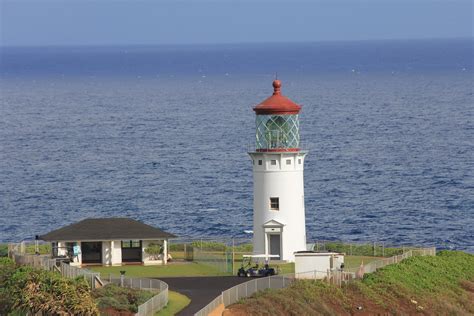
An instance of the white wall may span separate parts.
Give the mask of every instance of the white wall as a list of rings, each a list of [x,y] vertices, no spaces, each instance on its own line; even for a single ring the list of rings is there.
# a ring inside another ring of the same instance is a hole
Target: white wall
[[[102,264],[105,265],[111,265],[112,263],[112,256],[111,241],[103,241],[102,244]]]
[[[305,152],[253,152],[249,153],[253,162],[254,190],[254,208],[253,221],[254,225],[253,229],[254,233],[253,241],[254,247],[254,253],[259,254],[266,253],[265,244],[265,236],[263,224],[271,220],[275,220],[283,224],[282,241],[282,260],[294,261],[294,252],[299,251],[306,250],[305,216],[304,197],[304,180],[303,176]],[[279,211],[270,210],[270,197],[279,197]],[[276,160],[276,165],[271,164],[271,160]],[[259,160],[262,160],[262,165],[257,164]],[[290,160],[291,164],[287,165],[286,160]]]
[[[110,248],[111,246],[111,260],[110,264],[113,265],[121,265],[122,263],[122,256],[121,241],[119,240],[115,240],[110,242],[111,243]]]
[[[296,278],[305,279],[321,279],[327,276],[327,271],[333,269],[331,270],[340,269],[340,264],[344,262],[344,255],[340,254],[332,253],[301,253],[295,255],[295,274]]]

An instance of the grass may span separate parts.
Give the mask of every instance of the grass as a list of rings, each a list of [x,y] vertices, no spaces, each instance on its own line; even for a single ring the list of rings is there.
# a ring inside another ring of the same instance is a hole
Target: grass
[[[106,267],[97,266],[87,267],[90,269],[99,272],[106,278],[108,274],[120,275],[120,271],[126,271],[126,277],[168,277],[191,276],[219,276],[230,275],[227,273],[218,272],[215,268],[206,265],[190,262],[192,263],[173,263],[163,266],[160,265],[154,266],[130,265]]]
[[[169,298],[168,305],[162,309],[162,310],[155,314],[155,316],[169,316],[177,314],[179,312],[185,308],[191,301],[188,297],[177,292],[171,291],[169,291]]]
[[[454,315],[473,315],[474,311],[474,255],[455,251],[442,251],[437,256],[413,257],[405,260],[398,264],[390,265],[371,274],[367,274],[364,278],[339,288],[320,281],[302,280],[296,282],[290,287],[280,290],[273,290],[259,293],[244,301],[231,307],[237,314],[266,315],[286,315],[290,313],[301,315],[348,315],[357,313],[356,306],[362,306],[364,314],[399,314],[406,315],[421,312],[425,314]]]
[[[203,276],[226,276],[231,274],[221,272],[210,266],[193,262],[187,262],[185,263],[171,263],[165,266],[153,266],[131,265],[106,267],[98,266],[92,266],[87,268],[101,273],[105,279],[109,273],[110,274],[119,275],[121,270],[126,271],[126,276],[131,277],[152,277],[156,278],[161,277]],[[368,263],[377,259],[376,257],[356,256],[345,256],[346,268],[354,268],[360,266],[361,262]],[[283,263],[270,266],[280,267],[280,274],[294,273],[294,263]],[[234,266],[235,274],[240,266],[241,262],[242,261],[236,260]]]

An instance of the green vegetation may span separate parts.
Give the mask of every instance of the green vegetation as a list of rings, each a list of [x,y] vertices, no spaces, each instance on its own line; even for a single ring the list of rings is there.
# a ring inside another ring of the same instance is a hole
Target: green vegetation
[[[185,308],[191,301],[188,297],[179,293],[171,291],[169,291],[168,301],[168,305],[166,306],[160,311],[155,315],[158,316],[171,316],[176,314]]]
[[[232,251],[232,245],[228,245],[224,243],[212,241],[201,241],[197,240],[199,241],[194,241],[186,245],[192,247],[208,251]],[[241,252],[250,253],[253,251],[253,247],[251,243],[246,243],[244,244],[236,244],[233,248],[235,252]],[[183,243],[171,243],[169,246],[169,252],[183,252],[185,247]]]
[[[0,257],[7,257],[8,255],[8,245],[6,244],[0,244]]]
[[[48,244],[39,244],[38,249],[40,254],[50,254],[51,252],[51,246],[48,242]],[[0,257],[7,257],[8,255],[8,244],[0,244]],[[35,254],[35,245],[33,244],[27,244],[25,247],[25,252],[29,254]]]
[[[367,274],[364,279],[352,282],[339,288],[320,281],[302,280],[296,282],[288,288],[280,290],[273,290],[262,292],[233,306],[224,315],[234,314],[269,315],[347,315],[356,314],[360,305],[364,314],[414,314],[420,312],[427,314],[456,315],[467,315],[474,314],[474,306],[472,302],[474,295],[474,255],[461,252],[443,251],[436,256],[413,257],[396,264],[387,266],[372,274]]]
[[[51,244],[47,243],[45,244],[39,244],[38,247],[39,254],[51,254]],[[33,244],[27,244],[25,248],[25,252],[28,254],[35,254],[35,245]]]
[[[387,248],[382,245],[378,244],[354,244],[339,242],[327,242],[320,245],[316,244],[313,250],[317,250],[319,247],[319,250],[324,249],[327,251],[337,252],[344,253],[348,255],[361,256],[376,256],[380,257],[382,256],[386,257],[390,257],[401,254],[409,248],[397,248],[389,247]]]
[[[149,266],[133,265],[121,266],[103,267],[99,266],[95,267],[90,267],[91,270],[100,272],[106,280],[108,274],[119,275],[121,270],[126,271],[126,277],[166,277],[189,276],[208,276],[229,275],[229,274],[220,272],[211,266],[195,263],[174,263],[166,265]]]
[[[163,249],[162,245],[157,244],[153,243],[150,243],[146,249],[145,247],[145,253],[146,253],[151,256],[154,260],[157,260],[162,253],[163,255]]]
[[[156,294],[155,292],[121,287],[114,284],[110,284],[92,291],[92,295],[101,311],[101,313],[109,310],[120,311],[127,311],[136,313],[138,310],[138,306],[144,303]]]
[[[34,314],[41,312],[50,315],[98,315],[99,312],[90,292],[90,288],[84,279],[80,278],[75,280],[62,278],[59,274],[47,271],[34,269],[30,267],[22,266],[15,266],[14,262],[7,258],[0,258],[0,315],[7,315],[11,313],[25,314],[28,311]]]

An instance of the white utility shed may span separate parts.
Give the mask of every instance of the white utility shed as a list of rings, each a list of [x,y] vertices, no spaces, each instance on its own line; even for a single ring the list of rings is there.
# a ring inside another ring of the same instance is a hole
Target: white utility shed
[[[344,254],[341,253],[329,252],[299,251],[301,252],[295,252],[295,274],[296,278],[305,279],[322,279],[327,276],[328,270],[341,270],[344,266]]]

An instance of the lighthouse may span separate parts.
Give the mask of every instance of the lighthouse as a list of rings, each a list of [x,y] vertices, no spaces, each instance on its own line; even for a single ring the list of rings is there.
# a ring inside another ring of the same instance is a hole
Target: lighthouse
[[[279,260],[294,261],[294,252],[306,250],[304,187],[303,175],[304,167],[304,160],[307,152],[300,149],[299,120],[300,106],[281,94],[281,83],[278,79],[273,84],[273,95],[254,107],[256,119],[255,150],[249,152],[253,165],[254,193],[253,212],[253,246],[255,254],[277,255]]]

